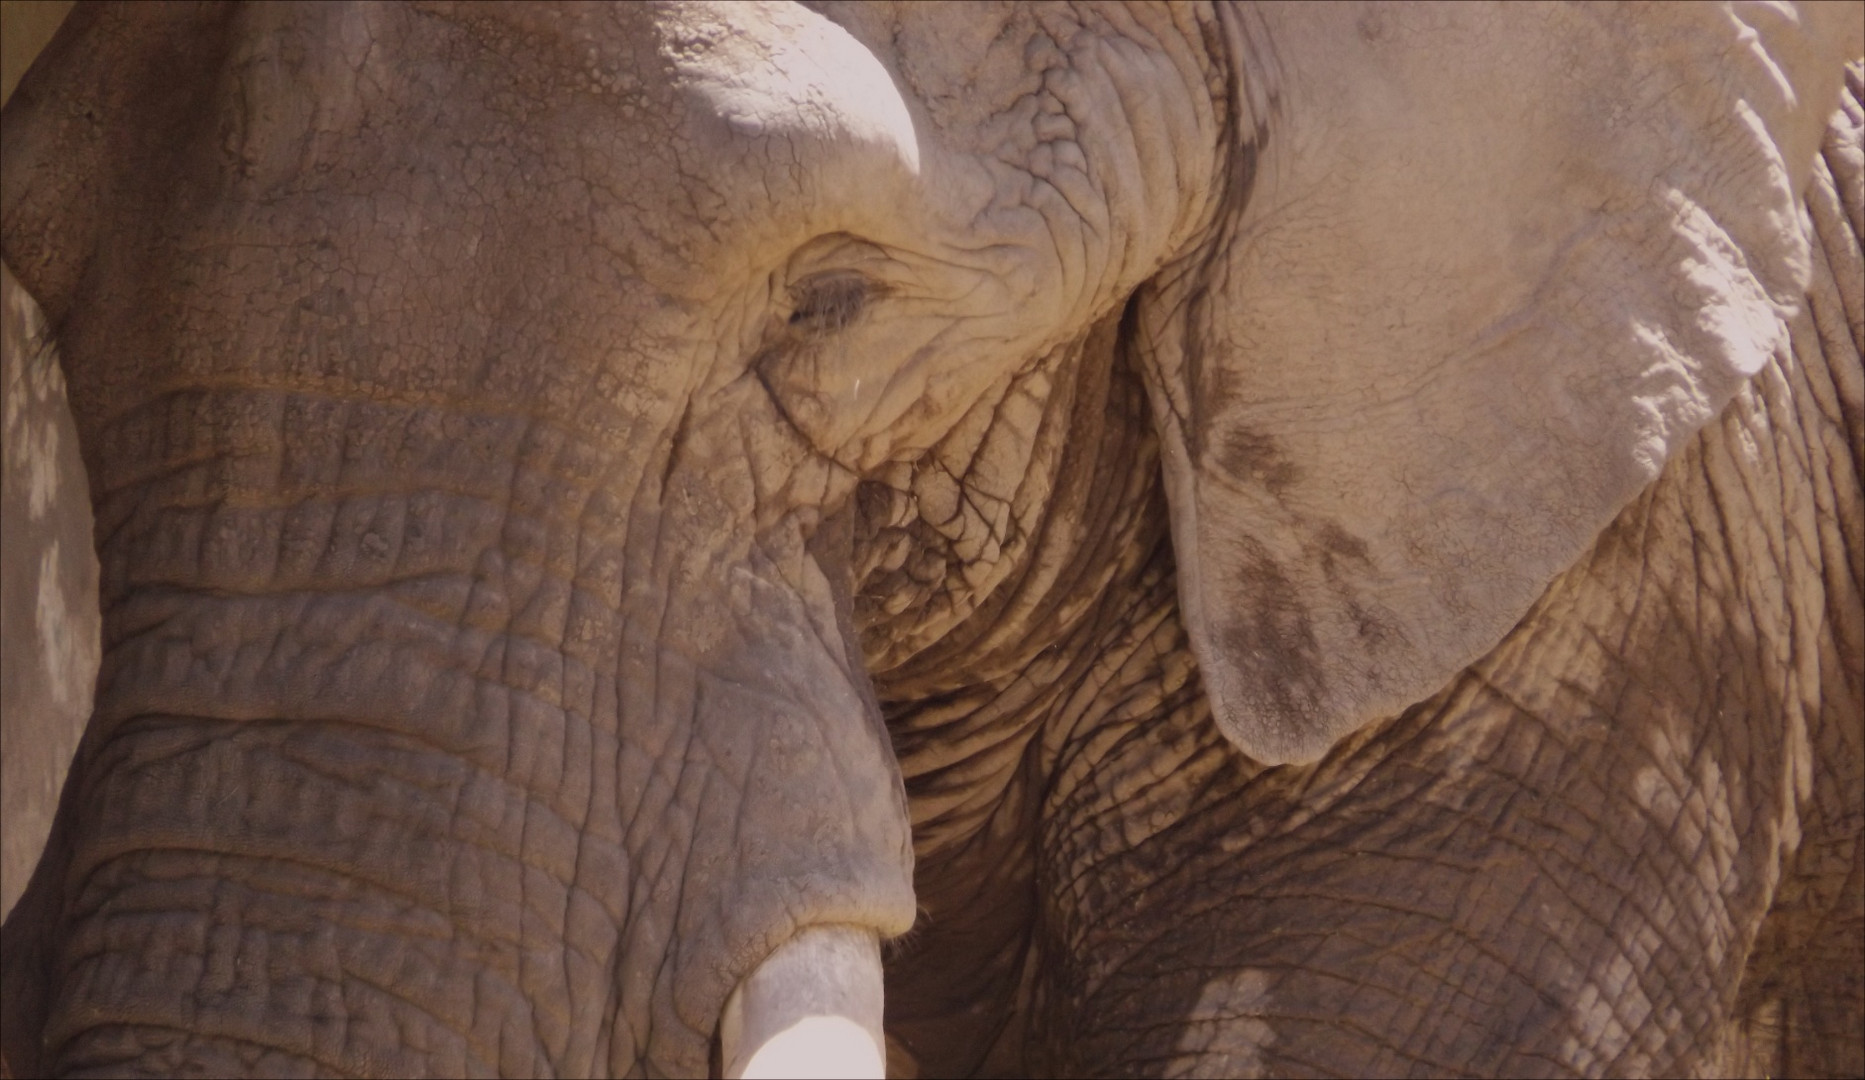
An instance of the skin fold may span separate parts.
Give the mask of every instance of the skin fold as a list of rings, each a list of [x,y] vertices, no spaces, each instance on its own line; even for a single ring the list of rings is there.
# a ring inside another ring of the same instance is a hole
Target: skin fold
[[[1814,6],[520,4],[81,5],[5,107],[0,240],[32,370],[62,371],[95,522],[101,641],[93,707],[38,866],[3,928],[0,1052],[11,1075],[740,1075],[885,1064],[890,1075],[1849,1075],[1865,1070],[1865,367],[1865,159],[1858,9]],[[63,713],[8,705],[6,744],[50,747]],[[810,1058],[817,1030],[853,1056]]]

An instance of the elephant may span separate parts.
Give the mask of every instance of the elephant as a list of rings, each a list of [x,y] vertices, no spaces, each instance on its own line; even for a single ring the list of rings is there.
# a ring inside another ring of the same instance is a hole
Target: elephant
[[[4,927],[4,1059],[14,1075],[749,1075],[834,1068],[898,1075],[1672,1075],[1865,1071],[1865,414],[1861,19],[1851,5],[464,4],[414,3],[79,5],[0,115],[0,252],[57,341],[94,515],[102,634],[94,703],[38,867]]]

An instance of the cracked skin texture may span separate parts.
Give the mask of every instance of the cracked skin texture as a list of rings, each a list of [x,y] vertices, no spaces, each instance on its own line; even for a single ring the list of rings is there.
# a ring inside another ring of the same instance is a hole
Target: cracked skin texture
[[[1262,770],[1226,751],[1175,659],[1184,640],[1160,589],[1149,610],[1158,627],[1142,646],[1103,659],[1136,707],[1060,737],[1044,792],[1036,892],[1043,907],[1034,952],[1038,1071],[1095,1076],[1159,1068],[1174,1075],[1849,1075],[1860,1069],[1865,903],[1859,867],[1865,812],[1860,803],[1865,522],[1862,518],[1858,197],[1843,208],[1823,162],[1808,199],[1822,246],[1808,313],[1764,369],[1617,519],[1502,643],[1438,694],[1303,769]],[[1837,131],[1826,161],[1857,170]]]
[[[17,1073],[691,1074],[705,1071],[723,997],[775,945],[808,924],[849,923],[887,935],[889,1070],[903,1074],[1852,1074],[1865,1067],[1861,615],[1860,126],[1857,67],[1833,130],[1749,67],[1697,81],[1733,24],[1671,12],[1322,9],[1093,4],[965,9],[846,4],[544,9],[444,5],[87,11],[7,114],[4,253],[58,330],[98,520],[105,653],[96,710],[44,862],[5,933],[5,1060]],[[1430,103],[1475,96],[1521,146],[1600,146],[1596,123],[1680,134],[1556,163],[1447,138]],[[1823,101],[1839,65],[1763,11],[1753,49]],[[1488,456],[1468,445],[1516,419],[1499,400],[1565,402]]]

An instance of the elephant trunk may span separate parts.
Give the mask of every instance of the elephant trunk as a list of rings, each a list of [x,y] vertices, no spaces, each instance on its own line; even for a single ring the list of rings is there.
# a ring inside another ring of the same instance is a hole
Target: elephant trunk
[[[248,1074],[317,1067],[358,1074],[701,1072],[727,996],[759,964],[812,926],[854,927],[868,938],[905,931],[914,916],[905,800],[877,712],[848,647],[845,611],[801,521],[757,519],[745,457],[719,454],[703,420],[686,420],[679,452],[617,449],[535,418],[414,403],[362,402],[298,391],[208,388],[158,395],[107,422],[89,417],[104,579],[105,654],[95,717],[60,816],[62,861],[31,897],[57,945],[40,964],[50,997],[43,1069]],[[751,401],[716,411],[741,418]]]

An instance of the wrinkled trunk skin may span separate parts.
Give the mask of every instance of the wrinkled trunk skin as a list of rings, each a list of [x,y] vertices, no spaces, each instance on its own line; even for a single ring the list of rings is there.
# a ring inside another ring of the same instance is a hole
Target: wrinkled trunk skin
[[[900,809],[881,740],[847,686],[839,659],[797,647],[819,639],[805,622],[783,649],[691,640],[679,624],[775,609],[788,597],[739,567],[710,566],[691,576],[734,578],[742,595],[655,596],[657,610],[600,618],[585,591],[535,570],[524,586],[427,571],[460,600],[317,587],[287,596],[212,597],[194,582],[108,591],[111,637],[95,729],[68,806],[74,849],[65,868],[47,1045],[54,1069],[272,1070],[293,1054],[348,1071],[443,1075],[702,1067],[718,1006],[743,969],[793,930],[797,914],[901,930],[901,896],[877,889],[904,871]],[[322,547],[320,557],[364,559],[372,535],[402,551],[449,526],[428,522],[357,533],[356,549]],[[536,642],[526,612],[572,629],[562,639]],[[369,515],[379,524],[397,500],[369,495]],[[781,842],[795,829],[816,841],[806,852]]]
[[[220,506],[195,513],[131,487],[120,498],[135,503],[104,555],[120,574],[162,573],[161,585],[108,578],[108,640],[97,717],[67,807],[71,852],[62,872],[44,1063],[55,1070],[284,1071],[296,1056],[346,1071],[434,1075],[702,1068],[719,1006],[739,975],[807,917],[900,930],[911,917],[903,810],[882,737],[851,690],[845,659],[810,647],[836,638],[767,567],[713,562],[673,569],[693,585],[646,593],[620,614],[604,610],[594,588],[521,562],[525,540],[546,549],[551,530],[513,535],[523,512],[453,504],[430,491],[295,501],[273,531],[289,534],[295,514],[323,518],[340,539],[316,547],[317,561],[366,564],[378,542],[408,562],[423,543],[456,537],[475,518],[493,533],[475,538],[505,560],[474,573],[428,563],[416,583],[347,591],[320,580],[272,593],[243,580],[240,595],[217,595],[242,576],[189,542],[225,526],[226,502],[263,493],[231,489]],[[123,567],[116,557],[172,544],[206,567]],[[777,611],[789,618],[790,640],[754,643],[738,638]],[[151,448],[137,459],[185,473],[172,452]],[[541,468],[514,478],[520,490],[562,479]],[[312,438],[308,428],[285,428],[281,442]]]
[[[801,926],[828,922],[899,934],[913,919],[908,832],[899,778],[850,642],[836,533],[753,502],[770,475],[810,482],[813,459],[790,443],[747,448],[740,424],[782,430],[751,377],[700,390],[674,335],[647,329],[656,305],[588,235],[591,207],[531,198],[580,179],[549,134],[485,119],[503,78],[421,51],[470,48],[466,34],[407,35],[408,10],[330,7],[102,12],[90,47],[108,51],[139,34],[171,34],[175,48],[124,52],[229,73],[141,106],[110,99],[153,84],[135,70],[7,114],[7,153],[54,139],[72,149],[49,168],[103,168],[103,151],[150,171],[121,201],[48,213],[30,175],[8,197],[7,260],[59,321],[97,513],[105,644],[95,715],[73,769],[49,854],[6,932],[7,1059],[18,1074],[693,1074],[705,1070],[719,1011],[736,982]],[[13,231],[14,213],[53,218],[57,239]],[[129,126],[98,136],[83,125],[126,113]],[[364,57],[395,56],[399,83]]]

